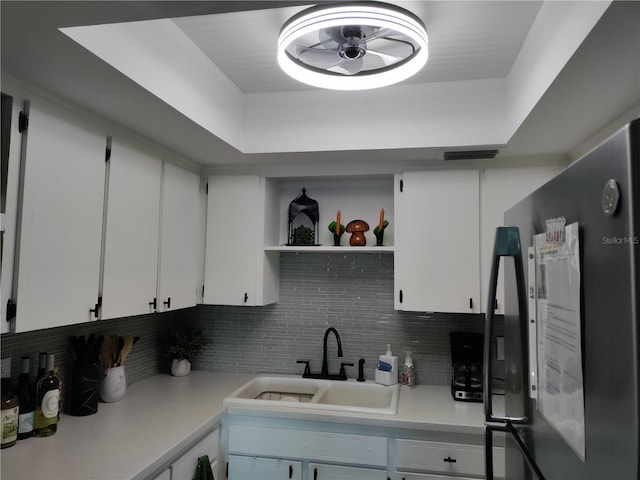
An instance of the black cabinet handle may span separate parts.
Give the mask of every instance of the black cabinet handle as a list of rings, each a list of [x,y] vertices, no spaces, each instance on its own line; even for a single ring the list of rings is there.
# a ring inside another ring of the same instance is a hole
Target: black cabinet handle
[[[469,308],[472,309],[473,309],[473,299],[471,298],[469,298]]]
[[[401,290],[399,290],[399,303],[402,303],[403,301],[403,291]]]
[[[95,319],[98,319],[101,306],[102,306],[102,296],[99,296],[97,300],[97,302],[94,306],[94,309],[89,309],[90,313],[93,313]]]
[[[313,480],[317,480],[318,472],[317,468],[314,468],[314,471]]]
[[[292,479],[293,477],[293,469],[292,465],[289,465],[289,479]]]
[[[448,457],[443,459],[444,462],[451,463],[455,463],[458,461],[454,458],[451,458],[449,455]]]
[[[167,309],[171,308],[171,300],[169,296],[167,299],[167,301],[163,302],[163,305],[165,305]]]
[[[246,292],[244,295],[244,302],[247,303],[248,301],[248,295]]]

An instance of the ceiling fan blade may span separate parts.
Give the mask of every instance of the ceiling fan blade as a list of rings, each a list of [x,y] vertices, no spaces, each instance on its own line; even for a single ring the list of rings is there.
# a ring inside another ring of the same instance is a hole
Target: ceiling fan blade
[[[351,75],[359,73],[363,66],[363,57],[357,59],[351,60],[344,60],[339,64],[327,69],[329,71],[330,71],[347,75]]]
[[[398,35],[398,34],[399,33],[392,29],[385,28],[381,28],[370,34],[365,36],[365,38],[364,38],[366,42],[370,42],[379,38],[383,38],[387,36]]]
[[[319,30],[318,34],[319,36],[319,43],[327,49],[333,49],[346,42],[346,40],[342,35],[340,25],[335,27],[330,27]]]
[[[391,55],[381,52],[369,49],[367,49],[367,54],[371,54],[377,56],[382,60],[385,65],[386,66],[391,65],[398,62],[398,61],[402,60],[402,57],[399,57]]]
[[[309,65],[320,68],[325,68],[337,65],[343,60],[338,54],[336,50],[331,50],[320,48],[312,48],[300,46],[296,46],[296,54],[299,59]]]

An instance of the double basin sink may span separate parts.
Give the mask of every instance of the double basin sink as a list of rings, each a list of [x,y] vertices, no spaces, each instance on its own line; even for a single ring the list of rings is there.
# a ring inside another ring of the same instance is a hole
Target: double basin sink
[[[352,412],[391,415],[397,414],[400,387],[398,384],[391,386],[385,386],[370,382],[358,382],[354,380],[345,381],[303,378],[294,376],[264,375],[253,379],[224,399],[224,403],[229,406],[249,407],[256,408],[284,407],[290,409],[315,409],[340,412]]]

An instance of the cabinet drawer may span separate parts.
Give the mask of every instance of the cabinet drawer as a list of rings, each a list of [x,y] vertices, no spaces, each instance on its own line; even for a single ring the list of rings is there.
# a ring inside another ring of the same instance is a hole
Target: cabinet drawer
[[[218,454],[219,444],[219,436],[220,430],[216,429],[205,437],[175,461],[171,465],[171,479],[176,480],[191,479],[196,469],[198,459],[204,455],[208,455],[214,472],[216,467],[213,464]]]
[[[457,476],[455,477],[431,474],[408,473],[398,472],[391,478],[394,480],[477,480],[476,478],[466,477],[461,477]]]
[[[471,445],[398,439],[396,443],[396,460],[398,469],[424,470],[449,474],[484,476],[484,445]],[[494,471],[496,476],[504,477],[504,447],[495,447],[493,451],[494,459]]]
[[[231,425],[229,431],[229,452],[251,455],[299,458],[323,461],[330,463],[356,463],[365,465],[387,467],[387,439],[383,437],[325,432],[238,425]]]
[[[376,470],[368,468],[362,468],[323,464],[313,463],[309,463],[309,474],[307,478],[311,480],[387,480],[387,474],[386,470]]]
[[[230,455],[228,461],[228,480],[302,480],[302,462],[289,460]]]

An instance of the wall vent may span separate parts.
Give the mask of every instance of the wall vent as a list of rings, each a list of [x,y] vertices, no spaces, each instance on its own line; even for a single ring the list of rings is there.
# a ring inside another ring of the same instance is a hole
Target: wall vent
[[[493,159],[498,154],[498,150],[494,149],[492,150],[478,150],[456,151],[448,151],[444,152],[444,160],[460,160],[483,159]]]

